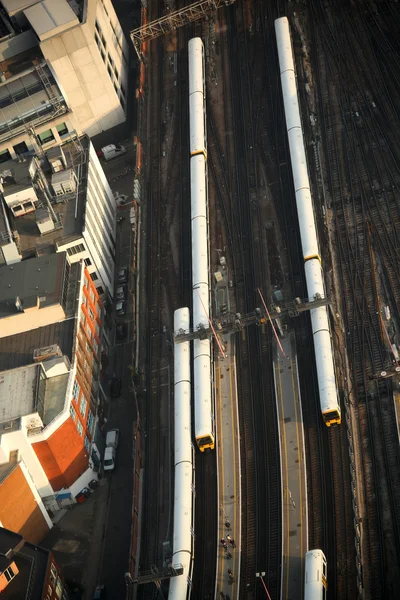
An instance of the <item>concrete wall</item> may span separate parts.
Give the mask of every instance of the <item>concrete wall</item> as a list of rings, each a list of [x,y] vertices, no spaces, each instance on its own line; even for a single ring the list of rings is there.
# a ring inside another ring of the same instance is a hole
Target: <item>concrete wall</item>
[[[65,313],[60,304],[55,305],[39,309],[34,307],[12,316],[2,318],[0,321],[0,338],[6,337],[48,325],[54,323],[62,321],[65,319]]]
[[[8,461],[10,452],[17,450],[19,451],[19,455],[24,462],[38,492],[41,497],[53,495],[53,490],[43,468],[30,443],[26,435],[26,428],[22,427],[21,429],[2,435],[0,439],[0,462]]]
[[[34,487],[28,472],[23,463],[19,463],[14,469],[0,484],[0,519],[4,527],[22,535],[28,542],[39,545],[47,533],[52,526],[52,523],[43,504]]]
[[[102,5],[98,0],[88,0],[87,18],[86,22],[46,41],[41,42],[40,47],[45,58],[50,64],[57,81],[80,129],[92,136],[125,121],[125,113],[121,106],[118,94],[114,88],[112,79],[107,71],[107,62],[103,62],[100,51],[96,43],[94,35],[97,4]],[[111,28],[105,28],[103,33],[107,50],[113,47]]]

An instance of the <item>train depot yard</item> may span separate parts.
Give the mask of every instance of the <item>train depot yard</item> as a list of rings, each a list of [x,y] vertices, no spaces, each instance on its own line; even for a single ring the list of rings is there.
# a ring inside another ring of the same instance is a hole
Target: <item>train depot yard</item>
[[[399,442],[400,252],[400,2],[364,0],[296,2],[251,0],[167,0],[142,2],[141,27],[130,34],[139,59],[136,180],[140,186],[140,326],[137,384],[144,475],[140,507],[140,549],[132,558],[127,588],[128,598],[184,600],[287,598],[396,598],[400,584],[400,447]]]

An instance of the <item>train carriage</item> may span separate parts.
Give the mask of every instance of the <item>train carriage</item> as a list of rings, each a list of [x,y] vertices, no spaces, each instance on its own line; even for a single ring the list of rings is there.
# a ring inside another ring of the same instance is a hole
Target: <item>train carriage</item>
[[[307,551],[305,558],[304,600],[326,600],[327,596],[327,560],[322,550],[318,549]]]

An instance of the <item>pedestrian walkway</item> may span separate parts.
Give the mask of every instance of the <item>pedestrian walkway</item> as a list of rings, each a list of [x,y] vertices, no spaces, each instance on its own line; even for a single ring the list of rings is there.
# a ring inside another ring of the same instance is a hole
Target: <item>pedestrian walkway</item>
[[[241,510],[240,438],[238,420],[238,413],[236,379],[236,370],[234,342],[234,335],[224,341],[227,358],[218,358],[215,362],[216,418],[216,443],[218,478],[219,520],[218,524],[219,538],[219,547],[217,561],[216,586],[218,598],[221,592],[228,595],[233,600],[239,598],[240,560],[241,520]],[[232,570],[231,576],[227,570]]]
[[[281,340],[285,359],[274,341],[274,372],[281,452],[282,500],[283,546],[281,599],[289,600],[298,600],[303,597],[304,583],[304,557],[308,547],[307,494],[303,423],[298,375],[295,339],[294,334],[290,334]]]

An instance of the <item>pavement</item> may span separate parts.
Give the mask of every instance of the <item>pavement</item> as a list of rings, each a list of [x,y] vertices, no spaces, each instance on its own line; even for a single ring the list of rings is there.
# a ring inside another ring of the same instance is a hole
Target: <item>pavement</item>
[[[302,598],[304,587],[304,559],[308,546],[307,493],[304,436],[295,339],[292,333],[280,340],[284,357],[274,341],[274,376],[278,413],[281,454],[283,531],[282,582],[281,597],[290,600]]]
[[[83,599],[88,600],[92,598],[96,585],[105,584],[108,599],[125,599],[126,589],[124,575],[128,570],[131,536],[133,485],[133,429],[136,417],[135,399],[132,390],[132,372],[130,368],[134,359],[132,342],[133,320],[132,305],[128,296],[128,309],[122,320],[128,324],[127,342],[115,342],[110,351],[107,375],[109,380],[115,375],[122,380],[122,389],[120,398],[109,398],[105,406],[106,430],[116,427],[120,429],[120,438],[115,470],[101,479],[97,488],[85,502],[71,507],[47,535],[41,546],[52,550],[68,582],[75,582],[84,588]],[[117,224],[117,260],[116,269],[129,265],[133,250],[132,233],[129,218],[132,198],[136,148],[133,143],[133,137],[124,140],[113,130],[101,134],[101,139],[93,140],[96,149],[107,143],[120,142],[128,148],[128,153],[108,163],[101,162],[112,189],[128,196],[128,205],[119,209],[119,215],[126,217],[121,224]],[[134,286],[134,281],[130,281],[128,285]]]

